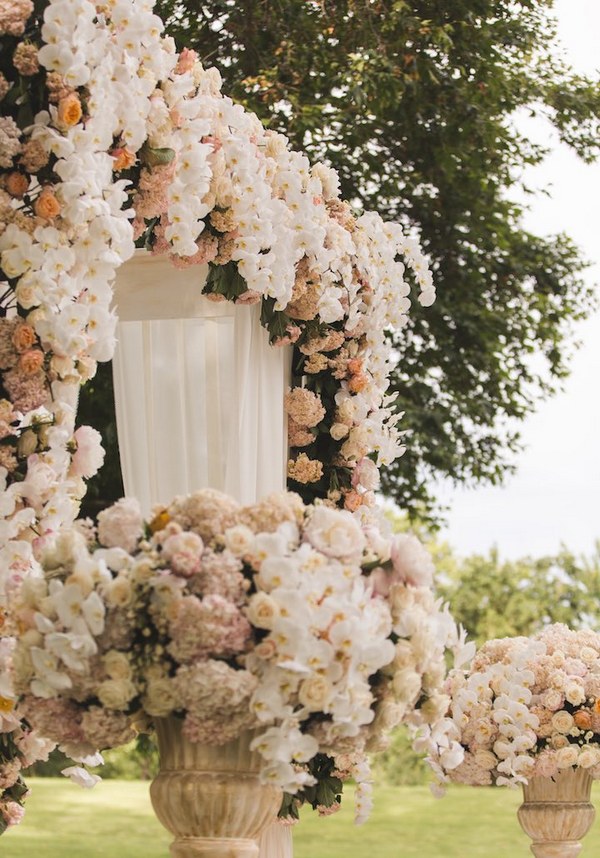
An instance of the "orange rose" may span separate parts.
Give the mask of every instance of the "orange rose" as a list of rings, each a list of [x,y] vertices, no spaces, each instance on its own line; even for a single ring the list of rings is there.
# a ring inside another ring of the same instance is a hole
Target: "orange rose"
[[[19,361],[19,367],[22,372],[28,375],[31,375],[35,373],[42,367],[44,359],[44,355],[42,351],[38,349],[31,349],[21,354]]]
[[[61,212],[61,206],[59,202],[51,188],[45,186],[34,203],[34,211],[37,216],[46,219],[53,219]]]
[[[15,171],[8,174],[6,181],[6,191],[12,196],[16,198],[22,198],[28,189],[29,183],[28,177],[24,174]]]
[[[346,493],[344,499],[344,508],[352,512],[356,511],[362,504],[362,498],[360,494],[353,490]]]
[[[593,706],[593,709],[594,713],[600,715],[600,698],[597,698]]]
[[[590,712],[586,709],[582,709],[574,713],[573,717],[576,725],[579,729],[584,730],[589,730],[592,725],[592,717]]]
[[[127,169],[135,164],[136,160],[136,155],[125,148],[120,147],[114,149],[111,153],[114,160],[114,164],[113,168],[116,172]]]
[[[17,352],[21,353],[31,348],[36,341],[36,335],[34,329],[29,324],[23,323],[16,328],[12,337],[12,342]]]
[[[58,103],[58,121],[62,126],[71,127],[77,124],[81,118],[82,114],[82,108],[80,100],[76,93],[72,92],[60,99]]]

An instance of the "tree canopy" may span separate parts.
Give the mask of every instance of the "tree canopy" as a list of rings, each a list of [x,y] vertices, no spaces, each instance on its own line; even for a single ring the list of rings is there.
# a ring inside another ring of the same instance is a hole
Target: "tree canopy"
[[[567,235],[539,237],[522,226],[525,169],[542,161],[546,150],[529,139],[519,118],[531,114],[545,117],[563,140],[588,162],[598,156],[600,84],[573,73],[558,51],[551,0],[339,0],[158,0],[156,7],[179,46],[196,49],[204,63],[221,69],[225,91],[315,160],[323,160],[338,169],[344,198],[402,222],[419,237],[431,260],[438,291],[437,303],[427,310],[414,306],[409,325],[395,338],[399,362],[392,379],[407,436],[407,453],[385,472],[383,490],[412,515],[435,515],[434,478],[448,477],[458,482],[501,481],[519,448],[518,423],[565,378],[573,343],[572,324],[590,312],[594,302],[581,277],[585,262]],[[97,379],[96,397],[104,381]]]
[[[514,422],[524,418],[565,376],[572,344],[572,323],[590,311],[593,299],[580,278],[584,262],[568,236],[539,237],[523,229],[517,193],[524,183],[524,169],[543,160],[544,148],[529,141],[515,117],[525,111],[545,116],[563,140],[588,161],[598,154],[600,83],[574,74],[559,54],[551,0],[459,0],[449,3],[438,0],[259,0],[160,0],[155,7],[179,45],[196,49],[204,63],[219,67],[227,93],[257,113],[266,125],[287,134],[294,146],[334,166],[340,172],[343,197],[415,229],[432,261],[439,296],[434,307],[413,312],[410,326],[397,337],[399,361],[392,383],[408,434],[408,453],[386,472],[384,488],[407,511],[432,511],[432,477],[446,476],[458,481],[499,481],[519,444]]]

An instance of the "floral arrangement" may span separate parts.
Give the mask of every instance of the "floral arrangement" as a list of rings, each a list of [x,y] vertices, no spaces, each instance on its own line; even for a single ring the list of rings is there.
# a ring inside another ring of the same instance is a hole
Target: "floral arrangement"
[[[52,714],[62,713],[73,735],[56,737],[79,760],[93,747],[124,741],[134,708],[154,706],[148,652],[136,644],[136,661],[127,677],[119,634],[143,634],[112,597],[129,584],[139,620],[142,605],[158,617],[157,640],[175,632],[156,608],[157,589],[136,580],[134,570],[151,569],[153,576],[179,582],[170,595],[205,602],[222,625],[239,619],[229,652],[206,650],[206,660],[267,686],[282,668],[259,649],[268,631],[253,620],[249,598],[276,599],[261,583],[261,563],[220,544],[225,532],[211,534],[199,555],[202,568],[211,568],[207,550],[226,557],[247,586],[246,596],[206,589],[172,562],[169,545],[194,543],[192,528],[176,519],[126,544],[106,542],[101,516],[93,550],[72,529],[87,480],[101,466],[104,455],[98,433],[86,426],[75,427],[78,390],[113,353],[116,317],[110,306],[115,272],[139,247],[169,256],[176,267],[207,263],[210,271],[203,291],[212,299],[261,304],[261,318],[274,345],[294,344],[294,386],[286,400],[290,431],[289,485],[308,502],[319,498],[355,513],[368,533],[379,468],[403,451],[392,399],[386,394],[393,357],[385,331],[406,323],[411,277],[420,286],[419,301],[426,307],[436,297],[427,265],[415,241],[375,214],[356,215],[340,198],[337,174],[291,150],[285,138],[264,129],[256,118],[221,94],[218,72],[203,68],[192,51],[177,52],[148,0],[39,0],[0,3],[0,635],[5,640],[24,630],[12,664],[22,697],[1,738],[32,725],[52,737]],[[292,701],[269,703],[269,740],[261,753],[277,781],[308,796],[315,767],[314,747],[329,749],[338,770],[360,778],[371,720],[346,726],[331,697],[321,720],[299,700],[306,676],[289,666]],[[395,650],[393,670],[371,654],[350,685],[332,669],[325,677],[346,700],[347,711],[357,718],[410,718],[416,702],[423,702],[417,721],[443,705],[434,692],[443,668],[416,670],[412,641],[421,639],[403,609],[401,622],[390,607],[393,624],[383,638],[383,652]],[[372,624],[384,613],[388,571],[395,566],[373,534],[379,549],[348,558],[314,546],[298,518],[289,559],[314,550],[333,577],[349,564],[354,589],[339,597]],[[420,618],[445,617],[428,588],[406,585],[389,589]],[[188,663],[177,661],[168,638],[164,653],[169,688],[192,731],[194,704],[177,698],[173,676]],[[296,718],[306,759],[294,758],[277,738]],[[359,762],[340,756],[343,743],[357,750]],[[111,698],[125,683],[131,697]],[[389,687],[399,699],[388,705]]]
[[[589,770],[593,777],[600,777],[600,634],[589,630],[573,631],[561,624],[555,624],[531,637],[508,638],[489,641],[479,650],[468,671],[455,670],[450,673],[447,688],[451,696],[447,734],[452,743],[442,742],[430,760],[441,782],[447,780],[478,785],[515,785],[526,782],[531,777],[552,777],[562,770],[580,767]],[[452,756],[456,741],[464,748],[464,760]]]
[[[250,728],[259,729],[253,744],[264,760],[261,778],[287,792],[282,813],[293,816],[304,799],[322,809],[337,807],[344,778],[357,779],[357,816],[361,820],[369,810],[370,778],[366,751],[382,748],[387,731],[401,722],[438,728],[449,701],[441,691],[448,648],[460,658],[465,646],[447,610],[435,602],[431,589],[431,559],[413,536],[384,537],[374,526],[363,528],[353,514],[324,505],[306,506],[296,494],[274,495],[251,507],[242,507],[220,492],[205,490],[176,500],[144,525],[135,501],[124,499],[100,514],[97,530],[71,529],[60,534],[42,552],[43,577],[29,577],[22,586],[16,612],[22,630],[14,657],[15,684],[21,696],[20,707],[30,724],[78,761],[99,749],[121,744],[132,738],[131,722],[174,715],[183,718],[183,733],[190,741],[221,745]]]
[[[39,760],[46,760],[55,743],[40,736],[16,713],[16,696],[9,680],[9,669],[14,643],[11,639],[6,638],[0,641],[0,665],[2,669],[0,680],[0,834],[4,833],[7,828],[20,822],[24,813],[23,802],[29,790],[21,777],[21,771]]]

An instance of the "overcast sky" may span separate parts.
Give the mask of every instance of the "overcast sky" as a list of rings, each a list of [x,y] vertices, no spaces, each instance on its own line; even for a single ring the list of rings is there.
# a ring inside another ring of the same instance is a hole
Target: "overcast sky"
[[[451,507],[444,536],[462,554],[485,552],[495,543],[503,557],[538,556],[556,551],[562,543],[577,553],[590,553],[600,534],[600,317],[597,312],[593,318],[579,326],[578,334],[583,343],[572,363],[572,375],[566,382],[564,391],[542,406],[522,427],[522,437],[528,448],[515,460],[519,470],[502,488],[458,489],[444,487],[443,498]],[[557,145],[544,166],[535,172],[536,186],[551,185],[551,199],[540,198],[528,216],[527,227],[541,234],[565,231],[574,238],[594,265],[587,275],[590,282],[600,282],[600,165],[585,166],[565,146]],[[600,67],[600,3],[596,0],[558,0],[556,7],[559,19],[561,39],[571,63],[578,71],[593,72]]]

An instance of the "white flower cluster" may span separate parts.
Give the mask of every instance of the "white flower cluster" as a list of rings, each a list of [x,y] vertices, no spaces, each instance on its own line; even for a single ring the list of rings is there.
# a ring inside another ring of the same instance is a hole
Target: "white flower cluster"
[[[469,671],[452,670],[447,683],[451,697],[449,737],[465,749],[462,762],[452,755],[453,746],[442,743],[431,755],[431,763],[441,783],[448,780],[479,785],[492,784],[513,786],[527,781],[529,777],[552,777],[561,770],[579,766],[589,770],[594,777],[600,777],[600,635],[588,630],[572,631],[558,623],[529,638],[506,638],[487,642],[477,654]]]
[[[65,531],[46,546],[42,560],[46,577],[25,580],[16,609],[23,630],[14,660],[16,681],[28,721],[77,759],[128,739],[127,715],[143,709],[152,718],[184,713],[183,734],[192,741],[221,745],[252,726],[259,731],[252,745],[263,757],[262,779],[293,794],[316,782],[309,765],[317,753],[326,754],[358,781],[357,818],[363,819],[370,805],[371,777],[366,754],[384,747],[388,731],[401,722],[438,731],[449,700],[442,692],[445,652],[463,643],[447,612],[436,603],[428,585],[430,558],[416,540],[375,537],[373,521],[365,531],[357,516],[322,505],[306,508],[296,495],[275,495],[252,507],[242,507],[218,492],[207,490],[177,500],[150,523],[151,539],[144,540],[141,517],[130,501],[121,501],[101,514],[98,535],[102,545],[91,551],[79,530]]]
[[[35,562],[22,537],[28,525],[43,535],[73,521],[85,488],[81,476],[91,476],[102,459],[94,439],[85,462],[74,429],[78,385],[95,373],[95,361],[110,359],[114,345],[115,314],[110,310],[111,284],[116,270],[133,252],[132,228],[125,208],[125,182],[113,178],[113,160],[109,151],[119,134],[135,149],[145,143],[149,98],[158,81],[166,76],[176,61],[173,45],[160,37],[162,23],[152,12],[152,4],[143,0],[118,0],[110,5],[110,19],[85,0],[52,0],[45,9],[39,63],[60,75],[65,86],[87,89],[86,121],[65,122],[54,105],[37,115],[30,136],[58,159],[53,168],[60,181],[55,187],[56,206],[60,207],[60,220],[54,225],[39,225],[29,231],[23,223],[9,223],[0,236],[0,266],[7,277],[16,280],[15,295],[22,309],[30,310],[27,319],[50,358],[51,398],[47,405],[55,426],[48,432],[46,449],[29,457],[25,481],[10,484],[0,510],[0,552],[4,576],[23,575]],[[73,94],[74,120],[82,115],[77,95]],[[72,464],[72,454],[79,448],[79,464]],[[24,423],[32,420],[32,414],[24,416]],[[0,583],[0,592],[9,585]]]

